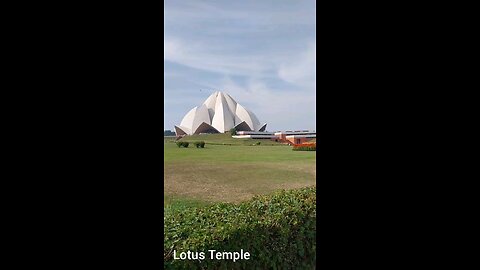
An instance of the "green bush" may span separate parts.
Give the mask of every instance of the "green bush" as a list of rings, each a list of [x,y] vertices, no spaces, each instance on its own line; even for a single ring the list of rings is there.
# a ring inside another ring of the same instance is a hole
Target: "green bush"
[[[166,213],[164,219],[164,269],[313,269],[316,263],[316,191],[314,187],[295,190],[283,191],[267,196],[258,196],[249,201],[239,204],[218,203],[208,207],[188,209]],[[250,260],[211,260],[209,250],[238,252],[242,249],[250,254]],[[180,252],[205,252],[205,260],[173,260],[173,249],[179,257]]]
[[[261,143],[262,142],[257,142],[256,145],[260,145]]]
[[[205,142],[203,141],[195,141],[197,142],[193,142],[193,145],[197,148],[204,148]]]
[[[183,146],[183,147],[188,148],[189,144],[189,142],[185,142],[179,141],[180,142],[176,142],[176,143],[179,148]]]

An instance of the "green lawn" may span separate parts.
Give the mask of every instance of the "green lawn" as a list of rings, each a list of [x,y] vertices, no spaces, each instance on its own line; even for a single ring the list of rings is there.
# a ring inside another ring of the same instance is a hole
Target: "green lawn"
[[[315,168],[316,152],[312,151],[292,151],[291,147],[267,140],[233,139],[227,134],[214,134],[206,135],[187,136],[181,140],[192,142],[200,139],[206,142],[205,148],[195,148],[192,144],[187,148],[178,148],[174,142],[165,141],[164,162],[165,167],[164,174],[165,204],[167,209],[175,209],[193,206],[200,206],[214,202],[237,202],[246,200],[257,194],[266,194],[278,189],[289,189],[315,185],[316,166]],[[261,145],[251,146],[257,141],[261,141]],[[233,145],[220,145],[224,143]]]

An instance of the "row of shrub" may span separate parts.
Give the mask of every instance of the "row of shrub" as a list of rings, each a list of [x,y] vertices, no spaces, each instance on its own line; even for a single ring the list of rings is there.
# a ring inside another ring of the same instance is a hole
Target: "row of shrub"
[[[224,143],[219,143],[213,142],[209,142],[210,145],[229,145],[229,146],[233,145],[237,145],[238,144]]]
[[[305,142],[307,143],[298,144],[301,146],[314,146],[315,148],[316,144],[317,143]]]
[[[297,151],[316,151],[316,146],[299,145],[294,145],[292,149],[292,150]]]
[[[180,211],[166,213],[164,219],[164,269],[313,269],[316,263],[316,191],[314,187],[300,189],[287,191],[281,191],[268,196],[257,196],[246,202],[239,204],[221,203],[202,208],[187,209]],[[250,253],[250,260],[211,260],[209,250],[233,252],[240,252],[241,249]],[[179,257],[180,252],[205,252],[205,260],[173,260],[173,254],[174,249]]]
[[[203,141],[199,141],[191,143],[197,148],[204,148],[205,146],[205,142]],[[176,144],[179,148],[182,147],[188,148],[189,144],[189,142],[177,141]]]

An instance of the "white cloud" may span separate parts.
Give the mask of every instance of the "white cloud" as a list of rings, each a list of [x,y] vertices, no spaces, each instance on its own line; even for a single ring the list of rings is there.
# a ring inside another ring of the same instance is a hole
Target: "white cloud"
[[[204,85],[216,90],[226,91],[242,104],[249,104],[248,108],[255,112],[261,121],[269,122],[269,127],[297,129],[314,127],[315,112],[316,70],[315,15],[315,0],[277,1],[208,1],[173,1],[167,0],[165,6],[165,27],[164,46],[165,80],[170,82],[165,84],[165,97],[172,102],[186,102],[185,108],[198,105],[183,97],[191,85],[192,91],[198,91],[198,85]],[[172,89],[182,89],[182,98]],[[201,99],[196,92],[195,99]],[[178,68],[172,71],[174,65]]]
[[[217,23],[220,21],[241,21],[248,22],[256,26],[271,25],[310,25],[315,24],[315,0],[297,0],[281,3],[277,0],[269,1],[261,0],[263,1],[253,0],[249,1],[245,0],[233,2],[223,0],[217,3],[210,3],[198,1],[185,1],[169,0],[165,1],[166,7],[164,8],[165,22],[186,25],[193,23],[212,22]]]
[[[307,51],[299,53],[296,57],[292,58],[289,62],[281,64],[281,65],[278,71],[278,76],[282,79],[288,82],[300,85],[306,85],[310,84],[315,83],[316,79],[316,45],[317,44],[313,43],[308,46]]]
[[[212,46],[201,41],[192,42],[186,41],[176,38],[167,37],[164,41],[164,60],[194,68],[211,72],[215,72],[220,74],[248,76],[254,74],[267,76],[266,72],[268,71],[269,65],[268,55],[256,55],[255,52],[234,54],[222,52],[216,45]]]
[[[221,85],[218,90],[224,90],[240,103],[246,105],[247,109],[252,110],[259,118],[262,123],[267,121],[269,130],[286,128],[295,129],[315,129],[316,106],[315,105],[315,91],[314,87],[305,89],[300,88],[290,91],[280,91],[270,87],[260,79],[250,79],[243,85],[238,84],[228,77],[223,79],[217,84]]]

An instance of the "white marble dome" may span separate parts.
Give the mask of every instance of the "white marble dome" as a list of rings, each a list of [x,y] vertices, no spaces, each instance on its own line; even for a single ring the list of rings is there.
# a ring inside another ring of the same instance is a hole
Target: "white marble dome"
[[[265,131],[266,123],[262,125],[254,114],[238,103],[229,95],[225,93],[217,91],[208,97],[202,105],[193,108],[184,116],[180,124],[175,126],[175,131],[177,135],[189,135],[203,133],[224,133],[234,128],[238,131]]]

